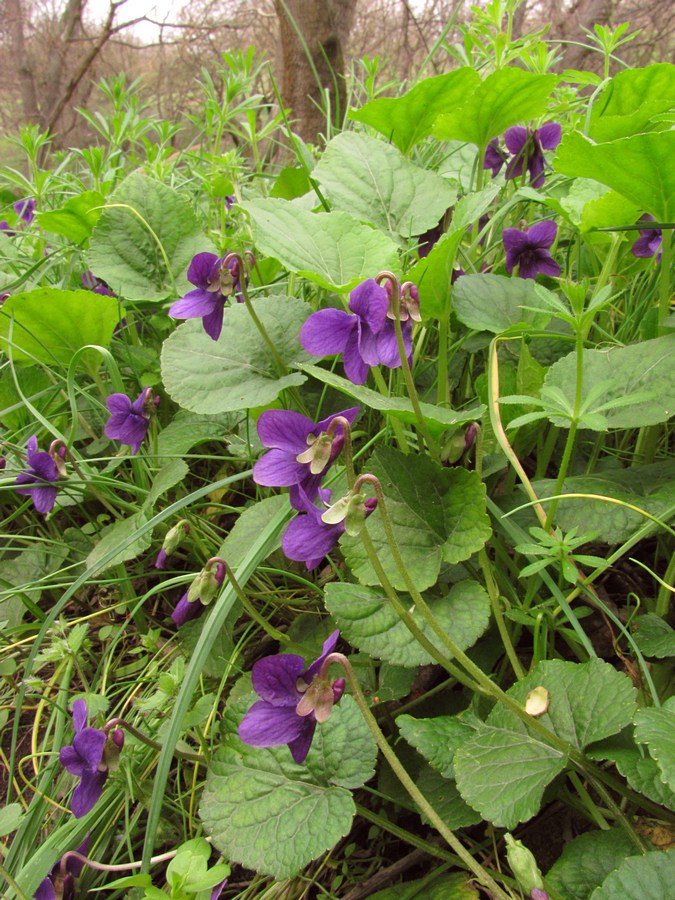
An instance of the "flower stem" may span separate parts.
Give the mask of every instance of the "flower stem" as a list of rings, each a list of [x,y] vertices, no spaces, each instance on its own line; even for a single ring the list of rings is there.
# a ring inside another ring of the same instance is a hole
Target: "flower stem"
[[[503,645],[512,668],[517,679],[521,680],[526,674],[515,651],[501,608],[499,590],[493,575],[487,554],[484,548],[478,552],[478,559],[484,578],[493,613]]]
[[[665,333],[664,324],[665,320],[669,314],[671,298],[671,283],[672,237],[672,230],[664,228],[662,231],[662,253],[660,265],[661,267],[659,275],[659,310],[658,315],[659,333]]]
[[[222,563],[234,590],[245,611],[256,623],[260,625],[267,634],[274,639],[282,643],[289,643],[291,640],[288,635],[274,628],[254,607],[239,584],[233,571],[227,562],[220,557],[217,557],[218,562]]]
[[[278,368],[281,375],[287,374],[287,368],[276,347],[270,337],[265,327],[258,316],[254,308],[247,289],[246,280],[247,265],[242,255],[235,253],[230,253],[225,258],[224,265],[227,265],[230,260],[236,259],[238,263],[240,272],[239,283],[240,291],[247,309],[255,325],[268,348]]]
[[[425,419],[421,410],[405,347],[401,325],[400,288],[398,279],[389,272],[379,274],[376,280],[379,284],[383,280],[387,280],[391,288],[391,299],[393,308],[395,333],[404,380],[409,398],[418,422],[418,428],[432,456],[436,459],[440,459],[440,449],[430,433]]]
[[[162,750],[163,746],[139,730],[122,718],[113,718],[104,725],[103,730],[106,734],[114,728],[122,728],[142,743],[156,750]],[[205,766],[208,764],[206,758],[200,754],[174,749],[174,756]]]
[[[326,657],[319,677],[325,678],[331,663],[338,663],[345,673],[355,700],[376,743],[397,777],[420,811],[436,829],[469,870],[483,886],[489,890],[494,898],[508,900],[512,896],[501,889],[492,877],[471,855],[427,800],[409,775],[390,746],[368,706],[357,679],[347,658],[342,653],[331,653]]]
[[[409,447],[404,428],[400,420],[390,415],[388,419],[391,424],[395,436],[400,449],[405,455],[409,455]],[[379,391],[385,397],[391,396],[387,386],[378,365],[371,368],[372,374]]]

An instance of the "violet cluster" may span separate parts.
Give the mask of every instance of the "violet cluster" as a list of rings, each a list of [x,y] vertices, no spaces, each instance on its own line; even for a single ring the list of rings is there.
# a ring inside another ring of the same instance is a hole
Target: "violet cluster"
[[[342,697],[346,682],[342,677],[332,682],[322,671],[327,658],[334,650],[340,633],[336,630],[324,642],[321,655],[306,668],[303,658],[294,654],[281,654],[265,657],[254,664],[252,670],[253,689],[262,699],[253,704],[239,725],[238,733],[241,740],[250,746],[262,748],[287,745],[295,762],[301,765],[307,757],[317,724],[326,721],[333,707]]]
[[[282,549],[289,559],[304,562],[309,570],[315,568],[332,549],[345,529],[344,522],[328,523],[323,520],[332,492],[321,488],[322,479],[342,449],[345,437],[343,425],[334,420],[342,417],[351,426],[359,412],[359,407],[352,407],[314,423],[308,418],[294,411],[270,410],[263,412],[258,422],[258,434],[263,445],[269,449],[253,466],[253,480],[260,485],[274,487],[290,487],[290,503],[300,514],[288,524],[282,539]],[[366,501],[366,515],[374,509],[375,501]]]
[[[215,342],[221,335],[225,303],[231,296],[241,291],[241,281],[240,265],[237,258],[228,254],[221,258],[210,252],[202,252],[193,257],[187,272],[188,279],[195,287],[169,308],[169,316],[180,319],[201,318],[204,330]]]
[[[391,292],[371,278],[356,287],[351,293],[348,305],[351,312],[335,309],[324,309],[312,314],[304,323],[300,332],[300,342],[308,353],[319,357],[342,354],[345,373],[348,379],[356,384],[363,384],[367,379],[370,367],[380,365],[390,368],[398,368],[402,365],[395,330]],[[410,286],[410,303],[402,298],[400,306],[400,314],[405,352],[410,360],[412,353],[412,318],[418,318],[416,307],[419,302],[416,287]]]
[[[524,171],[528,171],[531,187],[542,188],[545,178],[545,165],[544,150],[553,150],[559,145],[562,135],[562,130],[559,124],[550,122],[535,130],[519,126],[508,128],[503,137],[507,149],[502,148],[497,138],[493,139],[488,145],[484,158],[483,169],[490,169],[494,178],[502,168],[506,164],[505,175],[506,179],[514,179],[523,175]]]

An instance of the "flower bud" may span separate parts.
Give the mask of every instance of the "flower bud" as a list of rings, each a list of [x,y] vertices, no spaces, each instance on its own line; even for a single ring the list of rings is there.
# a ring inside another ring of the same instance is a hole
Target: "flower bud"
[[[505,837],[508,863],[520,887],[527,893],[544,888],[543,878],[533,855],[529,849],[520,841],[513,838],[509,833]]]
[[[161,549],[156,559],[155,566],[158,569],[164,569],[168,558],[180,545],[190,531],[189,523],[185,520],[181,520],[168,531],[166,535]]]

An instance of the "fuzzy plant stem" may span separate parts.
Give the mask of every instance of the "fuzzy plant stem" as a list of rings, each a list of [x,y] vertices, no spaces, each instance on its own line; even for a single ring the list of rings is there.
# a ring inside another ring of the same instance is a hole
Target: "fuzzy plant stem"
[[[275,345],[257,314],[250,299],[246,285],[246,273],[248,269],[247,261],[244,260],[243,256],[237,253],[228,253],[224,260],[223,265],[227,266],[230,261],[236,260],[239,266],[240,277],[239,279],[240,289],[245,305],[254,324],[268,348],[278,368],[281,375],[287,374],[287,368]]]
[[[331,653],[325,658],[319,678],[327,678],[329,666],[334,663],[341,666],[352,691],[353,696],[378,747],[401,783],[417,807],[444,839],[461,860],[466,867],[496,900],[512,900],[512,895],[503,890],[462,844],[427,800],[409,775],[388,743],[369,707],[348,659],[342,653]]]
[[[403,375],[408,395],[416,417],[419,430],[432,456],[436,459],[440,459],[440,449],[430,433],[425,419],[422,413],[404,344],[401,322],[400,297],[400,289],[398,280],[392,273],[384,272],[379,274],[375,280],[379,284],[384,280],[389,282],[391,289],[391,295],[394,317],[394,326]]]
[[[226,561],[221,557],[214,557],[208,562],[222,564],[236,594],[244,609],[251,619],[255,621],[269,636],[281,643],[289,643],[290,639],[288,635],[278,630],[268,623],[266,619],[257,611],[246,595],[244,591],[238,582],[232,569]]]
[[[111,730],[115,728],[122,728],[142,743],[151,748],[160,751],[162,750],[163,746],[149,737],[122,718],[113,718],[106,723],[103,728],[103,731],[106,735]],[[199,754],[174,749],[174,756],[205,766],[208,764],[206,758]]]

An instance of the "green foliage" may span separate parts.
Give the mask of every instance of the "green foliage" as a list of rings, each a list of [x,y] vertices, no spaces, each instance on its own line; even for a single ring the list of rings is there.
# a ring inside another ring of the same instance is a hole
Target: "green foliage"
[[[290,271],[303,276],[321,287],[342,292],[350,290],[365,279],[385,269],[397,269],[395,245],[389,238],[344,212],[312,213],[292,202],[271,199],[246,202],[243,207],[250,216],[253,236],[260,250],[277,259]]]
[[[546,874],[546,885],[552,887],[568,900],[588,900],[594,889],[600,885],[609,874],[619,867],[626,857],[638,854],[637,849],[625,832],[617,827],[604,831],[592,831],[578,836],[566,845],[561,856]]]
[[[537,118],[544,113],[550,96],[558,81],[558,76],[531,73],[515,67],[506,67],[490,74],[455,110],[441,114],[436,120],[433,130],[434,135],[441,140],[453,139],[472,143],[484,149],[490,140],[505,131],[509,127],[524,120]]]
[[[0,347],[18,363],[31,364],[37,361],[51,365],[68,366],[76,352],[90,344],[107,347],[122,313],[116,298],[97,295],[85,290],[65,291],[54,288],[39,288],[26,293],[14,294],[3,303],[0,312]],[[81,365],[98,356],[93,352],[79,357]]]
[[[245,304],[237,304],[225,309],[221,336],[216,343],[204,332],[200,322],[189,321],[180,326],[164,343],[161,362],[163,382],[168,392],[183,408],[195,413],[211,415],[269,404],[285,389],[303,384],[306,376],[296,373],[281,373],[269,347],[257,328]],[[283,362],[287,365],[299,358],[307,357],[298,342],[299,330],[309,311],[305,303],[293,297],[270,296],[252,301],[254,308]]]
[[[374,743],[357,708],[350,697],[345,697],[318,731],[306,762],[299,766],[292,762],[288,748],[262,749],[247,747],[235,736],[236,725],[255,697],[245,679],[235,690],[228,705],[228,735],[222,748],[210,764],[209,776],[200,807],[200,815],[216,846],[231,859],[280,879],[291,877],[330,847],[349,830],[355,811],[354,803],[348,789],[360,786],[372,776],[376,752]]]
[[[445,179],[406,160],[396,149],[377,139],[345,131],[331,140],[313,174],[333,207],[348,213],[361,221],[374,225],[395,238],[419,235],[436,225],[447,209],[456,200],[456,194]]]
[[[576,131],[565,136],[557,151],[554,162],[555,170],[567,175],[591,178],[613,189],[662,222],[670,222],[675,214],[675,176],[670,162],[675,152],[675,131],[637,134],[600,144],[595,144]]]
[[[374,452],[365,469],[380,478],[394,531],[407,572],[418,590],[423,591],[436,583],[442,562],[453,564],[467,559],[484,545],[490,534],[489,522],[485,513],[483,485],[476,474],[460,468],[444,469],[426,457],[420,457],[413,472],[404,454],[390,448],[383,447]],[[380,516],[376,512],[368,521],[367,527],[387,576],[395,588],[405,590],[405,583],[392,555]],[[361,584],[372,585],[379,582],[359,538],[343,537],[341,544],[350,569]]]
[[[179,289],[188,288],[185,273],[195,253],[214,250],[211,241],[203,236],[198,220],[186,199],[170,188],[146,176],[136,173],[127,177],[109,197],[92,234],[87,259],[90,268],[97,277],[103,279],[116,294],[132,300],[157,300],[178,295]]]
[[[421,81],[405,94],[397,98],[379,98],[371,101],[357,110],[350,110],[350,117],[374,128],[395,144],[406,155],[414,145],[431,134],[437,117],[442,113],[459,105],[476,89],[480,82],[477,72],[472,67],[463,67],[449,73]]]
[[[384,660],[395,665],[410,667],[432,663],[432,659],[426,650],[418,643],[398,617],[390,602],[381,590],[348,584],[332,583],[326,586],[325,597],[326,608],[347,639],[357,648],[375,658]],[[445,596],[428,598],[428,604],[437,620],[462,651],[472,646],[487,628],[490,614],[488,595],[478,583],[466,580],[453,586]],[[442,649],[438,638],[420,615],[413,608],[412,615],[418,626],[431,643]]]
[[[498,275],[482,274],[480,275],[465,275],[457,282],[453,294],[453,307],[458,318],[469,327],[478,330],[484,330],[499,334],[521,324],[542,328],[548,323],[550,316],[540,298],[542,288],[532,280],[515,279]]]
[[[640,857],[635,856],[625,860],[615,871],[611,872],[599,887],[595,889],[591,895],[591,900],[623,900],[627,897],[639,896],[645,900],[660,900],[670,892],[675,874],[675,850],[671,849],[662,853],[650,853]]]

